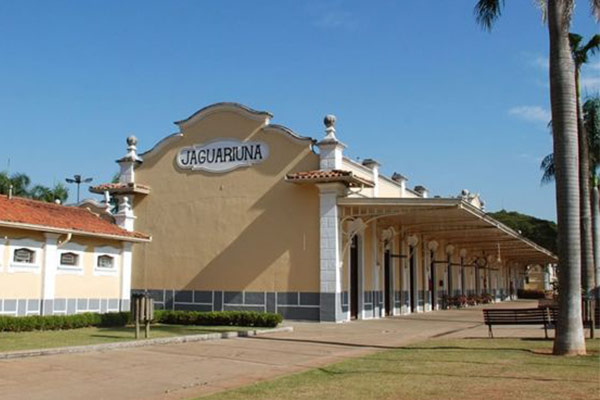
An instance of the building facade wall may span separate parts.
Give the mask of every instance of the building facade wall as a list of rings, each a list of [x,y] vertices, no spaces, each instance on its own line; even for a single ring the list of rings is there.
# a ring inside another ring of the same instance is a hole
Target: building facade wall
[[[0,303],[0,315],[22,316],[27,315],[73,314],[79,312],[102,312],[128,310],[129,304],[124,302],[120,295],[121,258],[122,244],[116,241],[76,237],[61,246],[59,240],[66,240],[66,235],[46,234],[36,231],[2,228],[0,232]],[[29,249],[35,252],[34,263],[14,263],[14,251],[23,248]],[[111,253],[114,257],[114,269],[103,270],[96,267],[97,256]],[[61,266],[60,257],[63,252],[75,253],[79,258],[76,266]],[[56,250],[54,254],[47,253],[54,244]]]
[[[315,186],[291,184],[285,181],[285,174],[319,168],[319,158],[311,149],[311,141],[298,139],[283,129],[234,111],[219,111],[182,128],[182,133],[154,151],[142,155],[145,161],[136,171],[136,181],[152,188],[149,196],[134,198],[135,230],[153,233],[152,243],[134,249],[133,288],[137,290],[150,290],[160,307],[180,309],[216,310],[223,309],[276,309],[286,315],[307,313],[303,306],[319,309],[313,297],[319,293],[319,193]],[[261,163],[222,173],[182,170],[175,163],[180,148],[225,138],[243,141],[260,141],[269,145],[269,157]]]

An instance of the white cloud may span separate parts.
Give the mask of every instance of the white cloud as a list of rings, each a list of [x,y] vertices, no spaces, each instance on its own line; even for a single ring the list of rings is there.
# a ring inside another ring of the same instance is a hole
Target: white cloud
[[[346,12],[336,11],[330,11],[322,14],[316,17],[314,23],[317,27],[324,28],[353,27],[353,22],[350,14]]]
[[[347,11],[344,4],[341,0],[335,0],[337,1],[323,2],[311,2],[307,4],[309,14],[312,18],[312,23],[317,27],[325,29],[334,29],[339,28],[354,29],[357,25],[357,21],[354,15]]]
[[[541,123],[545,125],[551,120],[551,113],[546,109],[542,107],[538,106],[520,106],[514,107],[508,110],[509,115],[515,116],[522,119],[530,122]]]
[[[549,58],[545,56],[538,55],[534,55],[529,61],[530,65],[540,69],[542,69],[546,71],[549,69]]]

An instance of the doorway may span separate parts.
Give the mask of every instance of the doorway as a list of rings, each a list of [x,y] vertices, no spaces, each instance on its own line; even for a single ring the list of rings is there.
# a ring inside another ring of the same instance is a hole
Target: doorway
[[[392,316],[392,304],[393,304],[392,300],[391,282],[392,284],[391,275],[391,260],[390,251],[386,250],[384,254],[384,286],[385,316]]]
[[[350,254],[350,319],[358,319],[358,307],[359,294],[358,285],[358,274],[359,270],[358,266],[359,262],[359,238],[355,235],[352,239]]]

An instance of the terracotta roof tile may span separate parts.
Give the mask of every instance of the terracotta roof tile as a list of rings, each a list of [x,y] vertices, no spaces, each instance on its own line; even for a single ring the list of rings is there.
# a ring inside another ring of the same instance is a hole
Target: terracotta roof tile
[[[149,236],[138,232],[130,232],[102,218],[86,209],[75,207],[66,206],[17,197],[9,199],[4,195],[0,195],[0,225],[2,222],[26,224],[37,226],[41,228],[53,228],[98,235],[115,236],[120,237],[142,239],[149,239]]]
[[[335,169],[333,170],[319,170],[305,171],[288,174],[286,176],[286,180],[293,182],[346,182],[355,185],[373,186],[373,182],[363,178],[354,175],[352,171]]]

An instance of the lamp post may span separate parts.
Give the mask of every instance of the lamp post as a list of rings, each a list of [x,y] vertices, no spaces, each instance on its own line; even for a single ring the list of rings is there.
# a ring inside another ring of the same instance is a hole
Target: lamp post
[[[79,203],[80,199],[80,184],[83,183],[89,183],[91,182],[93,178],[82,178],[82,176],[78,174],[77,174],[72,177],[74,178],[66,178],[66,182],[69,183],[73,183],[77,184],[77,203]]]

